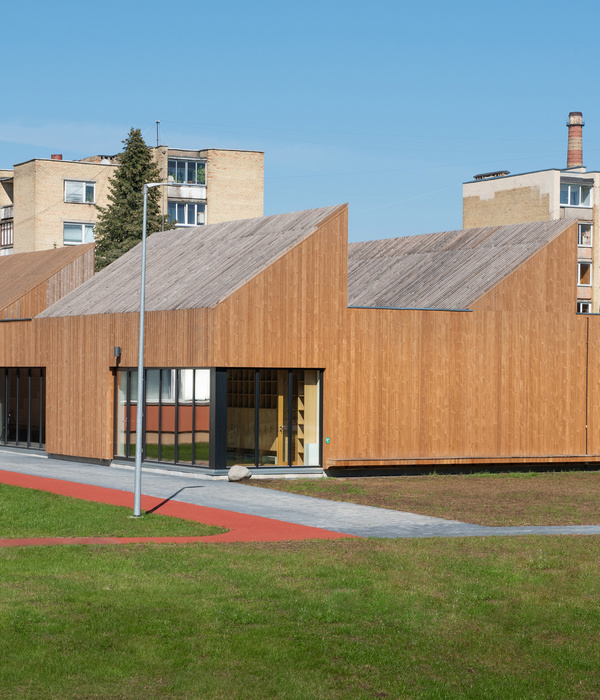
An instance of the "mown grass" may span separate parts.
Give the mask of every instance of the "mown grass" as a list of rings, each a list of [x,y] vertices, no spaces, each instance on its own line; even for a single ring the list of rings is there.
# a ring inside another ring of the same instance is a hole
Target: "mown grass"
[[[153,513],[132,519],[133,499],[131,509],[81,500],[35,490],[0,484],[0,538],[49,537],[102,537],[106,536],[125,537],[162,536],[203,536],[225,532],[225,529]]]
[[[586,699],[600,697],[600,578],[597,573],[600,539],[589,536],[424,540],[352,540],[270,544],[61,547],[0,549],[0,694],[2,698],[121,699],[212,698],[343,699],[349,698]]]
[[[531,525],[581,525],[600,524],[600,472],[574,472],[540,472],[492,474],[405,476],[282,480],[250,480],[251,485],[333,500],[351,502],[490,526]]]

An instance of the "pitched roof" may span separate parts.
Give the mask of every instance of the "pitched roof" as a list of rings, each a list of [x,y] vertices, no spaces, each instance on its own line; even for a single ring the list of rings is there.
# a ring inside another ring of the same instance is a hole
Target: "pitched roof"
[[[323,221],[345,207],[340,205],[298,212],[154,233],[147,239],[146,290],[145,304],[147,311],[213,307],[273,263],[291,249],[311,235]],[[42,313],[41,317],[133,312],[139,311],[141,244],[137,246],[100,272],[87,282]]]
[[[349,245],[348,288],[348,306],[414,309],[466,309],[556,237],[573,224],[572,220],[557,220],[481,228],[354,243]]]
[[[78,246],[69,246],[48,250],[14,254],[0,257],[0,309],[8,306],[57,273],[72,262],[94,247],[92,243]]]

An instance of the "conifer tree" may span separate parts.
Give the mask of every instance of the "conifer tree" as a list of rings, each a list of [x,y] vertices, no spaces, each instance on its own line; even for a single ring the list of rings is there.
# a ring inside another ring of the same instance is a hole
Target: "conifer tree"
[[[145,143],[140,130],[132,128],[124,142],[124,151],[117,156],[120,164],[109,182],[108,206],[100,207],[95,232],[96,247],[95,251],[97,272],[108,265],[141,241],[143,221],[143,184],[160,181],[160,172],[150,150]],[[160,193],[158,188],[152,188],[148,190],[147,211],[147,234],[173,227],[166,216],[164,223],[160,214],[159,201]]]

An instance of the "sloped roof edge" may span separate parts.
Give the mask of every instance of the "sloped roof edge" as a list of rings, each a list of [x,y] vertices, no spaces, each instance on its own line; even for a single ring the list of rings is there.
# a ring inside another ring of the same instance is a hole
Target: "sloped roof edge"
[[[573,224],[573,220],[558,220],[470,229],[392,239],[354,243],[349,245],[348,290],[348,305],[372,308],[435,309],[467,309]]]
[[[0,308],[4,308],[12,304],[50,278],[94,247],[93,243],[74,246],[68,246],[47,250],[19,253],[0,257]]]
[[[213,308],[315,232],[319,226],[347,208],[346,204],[296,212],[155,233],[148,237],[146,269],[146,311],[196,308]],[[43,317],[138,312],[141,258],[141,244],[139,244],[71,293],[41,313],[39,317]]]

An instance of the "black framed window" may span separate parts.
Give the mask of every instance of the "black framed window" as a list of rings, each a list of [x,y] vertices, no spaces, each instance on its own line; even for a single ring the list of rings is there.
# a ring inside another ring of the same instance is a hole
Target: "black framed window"
[[[45,449],[45,368],[0,368],[0,445],[40,449]]]
[[[211,410],[211,370],[202,368],[149,368],[145,370],[143,424],[143,458],[148,461],[196,466],[209,466],[209,458]],[[116,457],[130,459],[135,457],[137,412],[137,369],[118,369],[115,375],[115,404],[114,453]]]
[[[143,430],[143,459],[147,461],[223,469],[236,463],[252,467],[317,467],[321,465],[322,399],[322,370],[304,369],[147,368],[145,372]],[[135,458],[137,409],[137,369],[115,369],[115,420],[114,453],[116,457],[130,459]]]
[[[242,464],[251,467],[290,467],[321,466],[321,427],[322,405],[321,395],[322,371],[310,369],[227,369],[227,412],[226,465]]]

